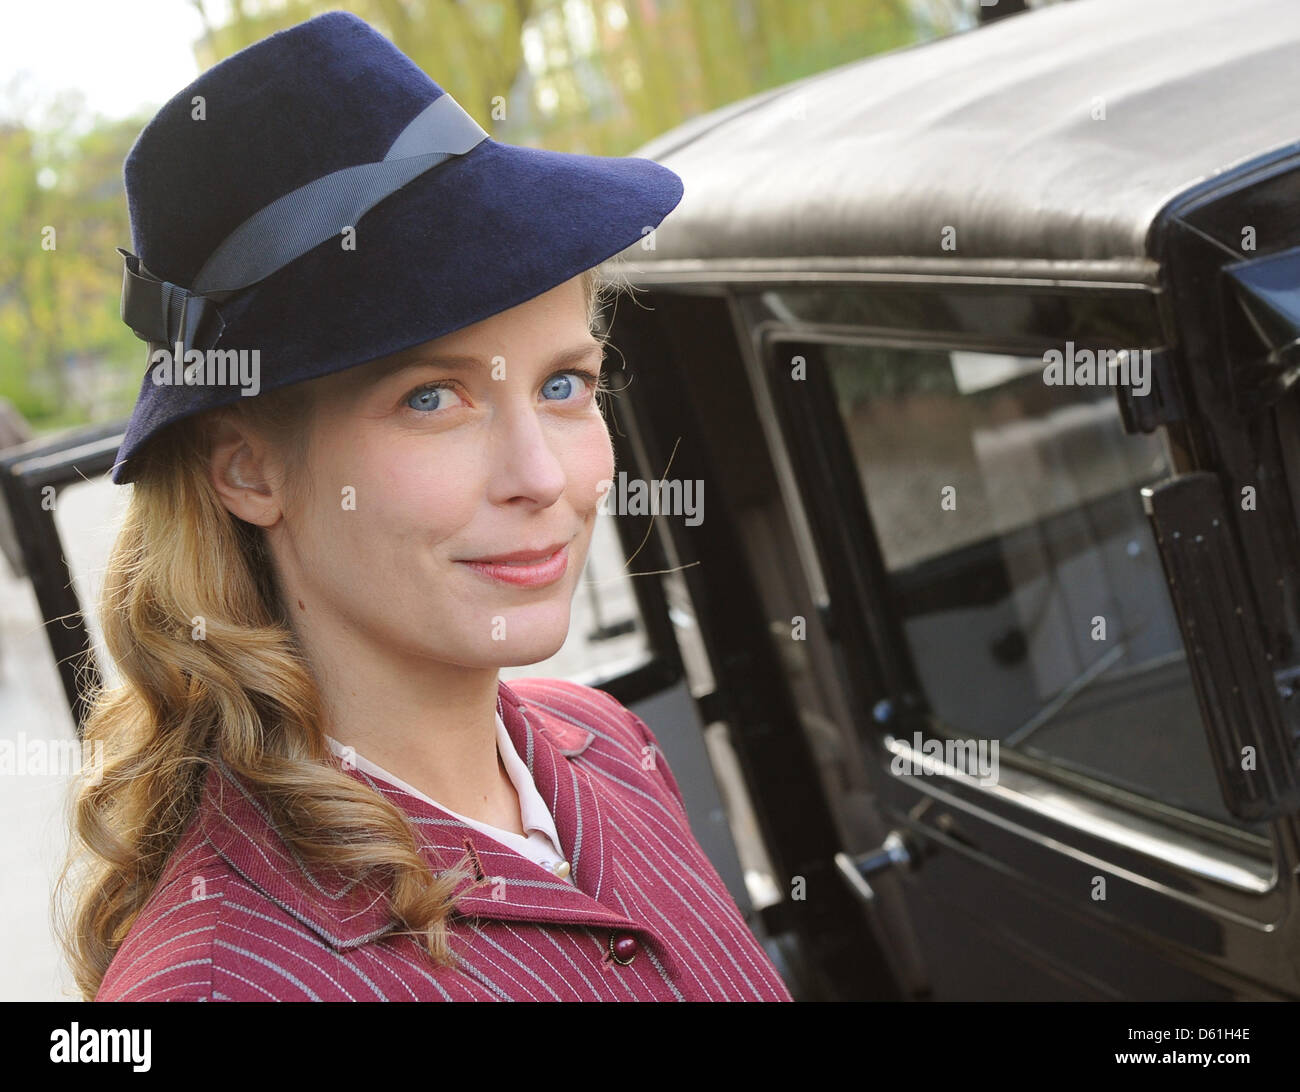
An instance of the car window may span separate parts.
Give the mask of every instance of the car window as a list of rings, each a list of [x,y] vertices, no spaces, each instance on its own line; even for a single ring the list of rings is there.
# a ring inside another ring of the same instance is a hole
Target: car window
[[[1161,563],[1140,497],[1140,488],[1171,474],[1161,435],[1125,434],[1113,387],[1048,385],[1042,357],[841,341],[795,348],[825,370],[884,561],[889,590],[925,700],[946,729],[959,736],[999,739],[1001,745],[1186,811],[1262,833],[1267,827],[1232,818],[1222,802]]]

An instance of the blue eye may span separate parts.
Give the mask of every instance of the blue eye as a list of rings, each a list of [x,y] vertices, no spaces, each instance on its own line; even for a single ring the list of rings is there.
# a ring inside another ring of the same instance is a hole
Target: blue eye
[[[412,393],[405,404],[410,408],[419,411],[432,411],[449,408],[455,405],[459,397],[456,392],[447,387],[434,386],[422,388]]]
[[[552,378],[542,387],[543,396],[549,399],[553,398],[559,400],[567,399],[571,395],[573,388],[573,382],[566,373]]]
[[[574,400],[598,382],[598,376],[593,373],[579,370],[558,374],[546,381],[542,388],[542,396],[550,400]]]

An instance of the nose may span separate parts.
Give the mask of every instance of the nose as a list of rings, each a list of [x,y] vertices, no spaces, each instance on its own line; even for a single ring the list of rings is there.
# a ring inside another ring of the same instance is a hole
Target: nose
[[[534,505],[543,508],[555,503],[563,493],[567,483],[567,475],[553,445],[562,442],[564,433],[561,429],[549,430],[533,405],[512,403],[497,414],[494,421],[489,478],[489,496],[493,503],[502,504],[514,503]]]

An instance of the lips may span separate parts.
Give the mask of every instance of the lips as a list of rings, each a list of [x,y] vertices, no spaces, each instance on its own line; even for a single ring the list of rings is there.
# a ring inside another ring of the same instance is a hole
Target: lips
[[[567,542],[554,546],[537,549],[516,551],[491,557],[457,562],[488,580],[518,587],[537,588],[546,586],[559,580],[567,570],[568,562]]]
[[[561,542],[535,549],[519,550],[511,553],[471,559],[466,559],[469,563],[494,565],[499,564],[521,564],[534,563],[549,558],[566,544]]]

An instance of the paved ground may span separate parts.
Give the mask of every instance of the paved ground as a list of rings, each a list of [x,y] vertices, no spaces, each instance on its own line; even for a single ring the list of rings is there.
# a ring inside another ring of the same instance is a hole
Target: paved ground
[[[70,976],[63,971],[51,931],[49,902],[52,885],[67,846],[67,830],[64,814],[70,780],[69,776],[0,775],[0,911],[4,922],[0,932],[0,1001],[69,999],[62,991],[65,985],[70,989]],[[17,580],[0,562],[0,741],[74,738],[72,721],[29,583]]]

